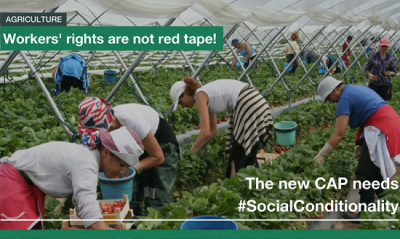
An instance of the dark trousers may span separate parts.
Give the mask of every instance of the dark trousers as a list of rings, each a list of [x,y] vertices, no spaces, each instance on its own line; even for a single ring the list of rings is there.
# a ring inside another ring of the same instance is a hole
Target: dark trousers
[[[291,67],[291,71],[290,69],[289,73],[295,73],[296,69],[298,65],[296,61],[295,61]],[[287,54],[287,58],[286,62],[290,63],[294,58],[294,54]]]
[[[81,90],[85,90],[83,88],[83,82],[78,79],[74,77],[67,76],[63,76],[63,80],[61,82],[61,92],[65,91],[66,92],[70,91],[71,87],[78,88]]]
[[[257,159],[257,153],[260,147],[260,143],[258,142],[254,145],[252,149],[250,154],[247,156],[245,154],[245,149],[235,140],[233,140],[228,162],[226,174],[226,178],[230,178],[231,172],[231,163],[233,160],[235,167],[236,174],[240,170],[238,169],[244,168],[250,165],[252,165],[258,168],[260,168],[259,167]]]
[[[307,60],[308,65],[309,64],[313,63],[317,61],[318,57],[317,55],[313,55],[309,57],[308,55],[307,58],[306,57]]]
[[[250,57],[248,61],[246,62],[245,62],[244,66],[245,70],[255,58],[257,56],[255,55],[251,57]]]
[[[369,86],[368,87],[372,89],[386,101],[391,99],[392,97],[392,85],[388,86],[381,85],[377,85],[369,84]]]
[[[364,139],[361,148],[361,154],[359,158],[357,167],[355,171],[356,179],[362,182],[367,181],[371,182],[376,180],[382,183],[383,179],[381,175],[380,168],[375,165],[371,160],[367,145]],[[371,187],[369,190],[360,188],[359,193],[362,201],[374,201],[375,195],[376,193],[379,197],[384,190],[380,188],[376,190]]]

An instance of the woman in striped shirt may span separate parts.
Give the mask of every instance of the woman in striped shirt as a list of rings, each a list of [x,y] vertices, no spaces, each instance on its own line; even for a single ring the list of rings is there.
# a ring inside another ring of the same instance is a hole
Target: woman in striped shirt
[[[272,117],[268,104],[262,95],[254,88],[248,84],[235,80],[217,80],[202,86],[194,79],[189,77],[177,82],[171,87],[170,96],[174,103],[174,110],[176,110],[179,104],[183,107],[187,107],[192,108],[195,103],[199,113],[201,130],[191,150],[195,153],[212,139],[217,132],[217,125],[216,114],[224,113],[233,108],[233,113],[230,118],[226,146],[226,150],[230,152],[226,175],[229,178],[235,175],[239,169],[251,165],[258,167],[256,155],[261,143],[265,144],[271,136],[271,129],[273,124]]]

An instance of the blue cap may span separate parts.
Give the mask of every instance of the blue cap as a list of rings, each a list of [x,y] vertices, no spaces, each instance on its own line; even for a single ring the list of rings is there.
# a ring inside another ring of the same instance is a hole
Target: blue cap
[[[239,40],[235,38],[235,39],[232,40],[231,46],[233,46],[239,43]]]

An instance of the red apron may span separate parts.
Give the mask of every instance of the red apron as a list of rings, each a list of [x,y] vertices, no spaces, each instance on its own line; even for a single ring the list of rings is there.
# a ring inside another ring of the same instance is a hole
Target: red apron
[[[391,106],[387,104],[381,107],[373,114],[368,118],[363,126],[359,128],[356,135],[356,140],[355,142],[358,146],[361,135],[365,126],[374,126],[378,128],[385,134],[386,138],[387,147],[391,158],[395,157],[396,155],[400,154],[400,120],[399,116],[396,112]]]
[[[29,185],[17,170],[11,164],[0,164],[0,187],[2,192],[0,194],[0,229],[21,229],[23,230],[30,229],[38,223],[40,219],[44,219],[44,204],[45,194],[34,185]],[[4,219],[32,219],[28,221],[7,221]],[[43,229],[43,221],[40,221],[40,228]]]

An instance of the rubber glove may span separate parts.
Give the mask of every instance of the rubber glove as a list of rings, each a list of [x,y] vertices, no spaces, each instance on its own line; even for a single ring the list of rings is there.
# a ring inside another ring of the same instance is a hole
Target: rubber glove
[[[326,143],[320,151],[317,156],[315,156],[313,160],[313,164],[315,167],[317,163],[321,164],[322,166],[324,163],[324,159],[327,154],[334,149],[329,143]]]
[[[133,165],[133,169],[135,169],[136,173],[139,174],[143,171],[143,169],[139,161],[134,167]]]

